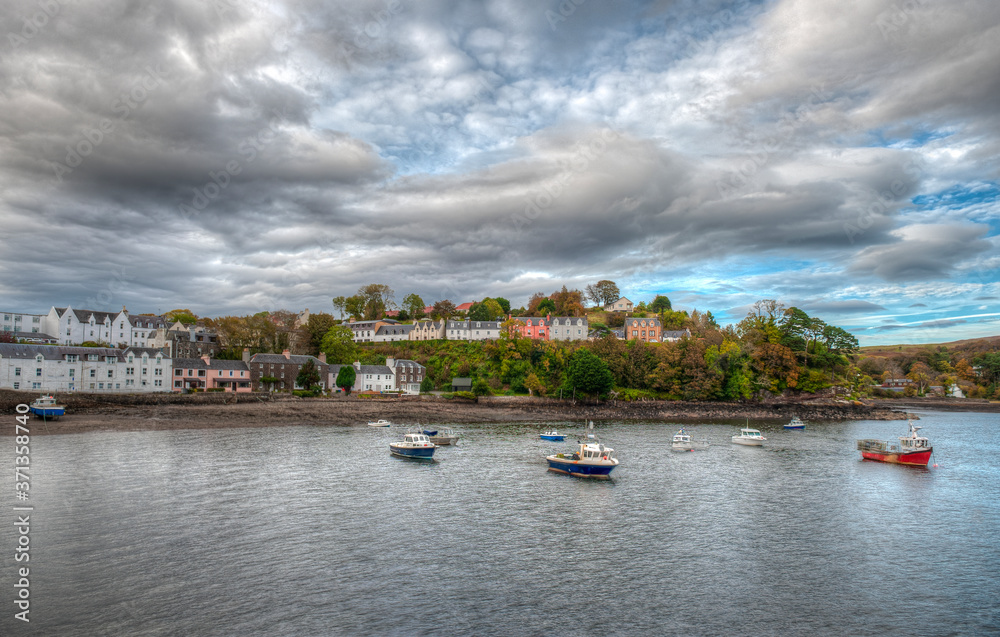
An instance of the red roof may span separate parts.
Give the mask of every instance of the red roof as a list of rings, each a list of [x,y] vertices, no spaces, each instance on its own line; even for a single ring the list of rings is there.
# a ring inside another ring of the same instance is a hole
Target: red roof
[[[432,313],[434,309],[433,306],[425,306],[423,310],[423,313],[428,315]]]
[[[396,317],[400,314],[398,310],[391,310],[385,312],[385,316],[388,317]]]
[[[456,311],[460,311],[465,312],[469,311],[474,303],[472,302],[467,302],[456,306]]]

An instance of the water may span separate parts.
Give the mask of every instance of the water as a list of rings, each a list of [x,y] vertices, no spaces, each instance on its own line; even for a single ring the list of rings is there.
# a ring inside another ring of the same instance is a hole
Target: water
[[[30,625],[13,619],[13,524],[0,527],[2,635],[596,635],[670,634],[685,635],[976,635],[1000,632],[1000,479],[1000,415],[928,413],[920,423],[935,447],[934,468],[922,469],[859,461],[855,438],[901,436],[906,422],[809,423],[805,431],[783,431],[780,423],[757,423],[769,440],[762,449],[730,444],[738,423],[689,426],[695,437],[713,441],[706,452],[670,453],[669,440],[677,424],[598,423],[597,432],[623,461],[610,482],[587,481],[547,472],[543,456],[571,445],[536,439],[549,425],[456,425],[461,443],[437,450],[435,464],[392,458],[387,445],[396,432],[359,426],[84,434],[32,438]],[[14,491],[8,476],[1,488]]]

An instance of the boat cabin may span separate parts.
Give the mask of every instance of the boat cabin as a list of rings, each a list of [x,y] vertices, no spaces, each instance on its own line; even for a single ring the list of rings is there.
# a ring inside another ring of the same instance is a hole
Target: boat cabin
[[[911,422],[910,429],[910,435],[905,437],[900,437],[900,447],[903,452],[911,452],[931,448],[928,438],[917,435],[917,431],[922,427],[914,427]]]
[[[606,447],[602,444],[581,444],[579,453],[573,455],[584,460],[609,460],[613,459],[614,450]]]
[[[426,434],[420,433],[414,433],[412,434],[405,434],[403,442],[405,443],[422,444],[430,444],[429,438]]]

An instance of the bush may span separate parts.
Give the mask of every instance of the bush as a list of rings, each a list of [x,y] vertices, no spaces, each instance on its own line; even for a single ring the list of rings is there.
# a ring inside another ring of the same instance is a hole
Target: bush
[[[321,390],[293,390],[293,395],[299,397],[305,398],[318,396]]]
[[[478,398],[476,394],[472,392],[464,391],[458,391],[448,395],[449,394],[444,395],[448,398],[455,398],[464,399],[476,402]]]
[[[487,382],[483,378],[478,378],[473,382],[472,393],[476,396],[487,396],[492,394],[491,390]],[[455,392],[458,393],[466,393],[464,392]]]

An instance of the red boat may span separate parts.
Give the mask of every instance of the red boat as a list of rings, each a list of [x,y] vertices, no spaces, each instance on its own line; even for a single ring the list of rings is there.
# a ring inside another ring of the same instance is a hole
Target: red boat
[[[927,466],[933,450],[928,438],[919,436],[917,432],[923,427],[914,426],[911,419],[909,423],[909,430],[908,435],[899,437],[899,445],[886,441],[871,439],[857,440],[857,449],[860,450],[864,459],[914,466]]]

